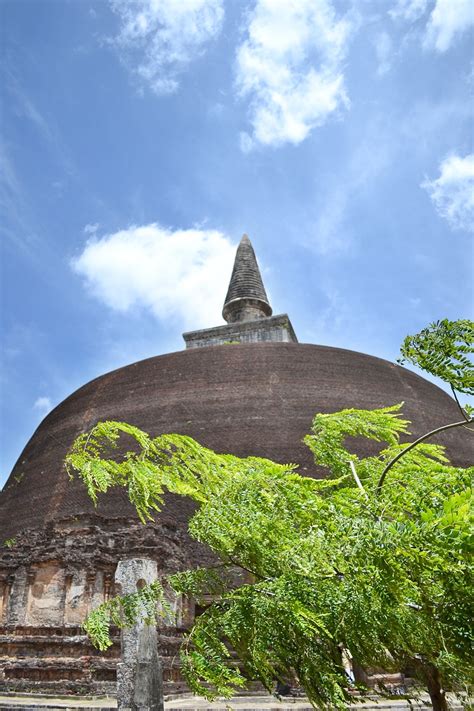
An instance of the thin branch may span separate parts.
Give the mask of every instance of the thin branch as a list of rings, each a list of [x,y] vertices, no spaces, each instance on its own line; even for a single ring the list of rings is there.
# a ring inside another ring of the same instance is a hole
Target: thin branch
[[[240,568],[248,573],[256,579],[260,581],[271,581],[273,578],[265,577],[246,567],[228,555],[227,557],[229,562],[236,567]]]
[[[470,419],[466,413],[461,405],[457,396],[457,394],[452,384],[450,384],[453,396],[458,406],[458,407],[466,422],[470,422]]]
[[[364,496],[368,499],[368,496],[359,478],[353,461],[349,459],[349,465],[351,469],[352,474],[359,489],[363,492]]]
[[[462,426],[464,427],[466,420],[449,424],[435,429],[427,433],[413,442],[394,457],[386,466],[383,471],[376,488],[377,493],[379,494],[385,479],[388,472],[400,458],[406,454],[418,444],[436,434],[446,430]],[[474,422],[474,417],[467,420],[470,423]]]

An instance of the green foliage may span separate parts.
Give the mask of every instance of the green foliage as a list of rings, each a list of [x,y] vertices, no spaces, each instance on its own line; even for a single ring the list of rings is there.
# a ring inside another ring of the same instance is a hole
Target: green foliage
[[[169,610],[163,587],[158,580],[144,586],[135,593],[114,597],[102,604],[88,615],[83,627],[94,646],[103,651],[109,648],[112,644],[110,633],[111,625],[121,628],[133,625],[137,620],[143,620],[150,624],[156,624],[158,613],[158,605],[160,605],[162,615]]]
[[[254,458],[240,459],[231,455],[221,455],[203,447],[191,438],[183,435],[162,435],[153,439],[139,429],[126,423],[106,421],[98,423],[88,434],[80,435],[73,444],[65,462],[70,478],[79,473],[92,500],[97,503],[98,493],[104,493],[113,486],[122,486],[127,488],[129,498],[143,523],[153,518],[153,513],[162,509],[164,490],[190,497],[199,503],[204,503],[209,495],[220,490],[224,474],[230,475],[234,473],[247,476],[266,471],[269,476],[295,467],[279,465],[269,460]],[[132,440],[133,449],[120,456],[117,447],[121,434],[128,435]]]
[[[473,468],[451,467],[442,446],[425,442],[408,451],[399,438],[408,434],[409,422],[402,417],[401,404],[370,411],[351,409],[315,417],[306,441],[319,465],[329,470],[325,481],[301,477],[292,465],[282,465],[263,459],[216,454],[186,436],[166,435],[154,439],[125,423],[104,422],[76,440],[66,462],[70,473],[78,472],[94,500],[112,486],[124,486],[143,522],[161,508],[165,490],[193,498],[198,507],[188,526],[191,536],[213,549],[217,565],[170,575],[166,582],[176,593],[190,596],[202,603],[211,595],[214,601],[196,621],[182,649],[183,670],[190,688],[210,699],[231,695],[249,679],[258,679],[271,691],[276,680],[297,679],[314,705],[323,708],[345,708],[350,699],[339,646],[344,646],[362,666],[400,668],[414,660],[417,669],[436,668],[446,689],[473,683],[474,609],[472,570],[473,537],[472,488]],[[471,347],[469,322],[442,322],[405,343],[404,357],[454,380],[461,392],[469,392],[469,369],[464,358]],[[138,617],[154,619],[157,603],[165,600],[162,586],[155,584],[133,595],[112,599],[90,615],[85,627],[93,642],[103,650],[110,644],[109,626],[130,624]],[[351,449],[352,438],[365,439],[373,455],[359,458]],[[382,471],[401,453],[384,485],[380,486]],[[131,452],[118,447],[123,434],[132,439]],[[433,344],[443,352],[439,358],[430,353]]]
[[[332,476],[341,477],[350,476],[349,461],[355,462],[359,472],[360,464],[360,458],[346,449],[344,444],[348,437],[362,437],[378,442],[385,442],[393,447],[398,445],[400,434],[408,434],[408,421],[401,418],[400,409],[403,403],[398,405],[369,411],[350,409],[331,414],[317,414],[312,423],[312,434],[307,436],[303,439],[313,453],[316,463],[327,468]],[[365,470],[372,460],[367,460],[363,463]]]
[[[224,594],[232,585],[232,576],[229,568],[225,563],[212,568],[199,568],[191,570],[179,572],[169,576],[169,582],[173,590],[177,593],[182,593],[192,597],[200,604],[204,603],[207,596],[212,595],[216,596]]]
[[[175,592],[201,600],[211,594],[217,600],[199,617],[182,651],[184,673],[191,689],[210,698],[229,695],[248,678],[259,678],[270,691],[276,681],[291,673],[299,680],[314,705],[343,707],[347,701],[347,681],[342,668],[338,644],[343,644],[361,664],[393,668],[420,654],[441,669],[447,684],[468,680],[473,638],[469,623],[473,616],[469,557],[472,553],[471,482],[474,470],[450,467],[441,447],[427,443],[401,458],[380,495],[375,494],[378,477],[386,461],[400,450],[399,438],[409,424],[401,419],[399,405],[377,411],[349,411],[316,417],[308,441],[319,463],[329,468],[332,480],[320,481],[302,477],[291,468],[254,458],[240,459],[210,452],[191,439],[172,436],[150,440],[140,435],[138,452],[125,454],[121,463],[104,460],[105,472],[118,471],[123,485],[129,486],[129,478],[122,476],[135,458],[159,479],[159,491],[190,492],[200,506],[188,526],[192,536],[210,546],[221,561],[215,568],[188,571],[170,576],[168,582]],[[128,624],[138,615],[153,618],[150,606],[143,612],[142,592],[112,600],[93,612],[85,626],[96,646],[107,647],[109,624]],[[345,439],[363,434],[385,445],[378,455],[359,459],[344,446]],[[81,471],[89,487],[106,489],[116,481],[105,479],[99,458]],[[98,456],[96,428],[94,437],[81,439],[82,454],[89,461]],[[133,499],[138,510],[149,516],[157,503],[147,493],[142,500]],[[236,564],[248,572],[247,583],[235,589],[232,585]],[[363,491],[356,485],[347,462],[354,462],[363,482]],[[121,431],[122,424],[109,423],[100,430],[107,433]],[[150,599],[152,608],[162,588],[157,587]],[[331,455],[331,438],[338,456]]]
[[[414,336],[406,336],[401,349],[402,356],[400,363],[409,362],[450,384],[457,392],[474,395],[474,366],[472,360],[469,356],[474,353],[474,322],[466,319],[454,321],[443,319],[432,324]]]
[[[16,538],[8,538],[4,540],[3,545],[4,547],[11,548],[15,546],[16,544]]]

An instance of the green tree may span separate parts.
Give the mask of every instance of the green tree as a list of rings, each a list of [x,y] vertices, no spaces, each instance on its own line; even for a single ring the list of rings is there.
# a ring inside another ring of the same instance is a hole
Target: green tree
[[[210,698],[230,695],[249,678],[257,678],[271,691],[276,681],[294,674],[314,705],[344,707],[348,700],[347,680],[341,661],[341,646],[349,650],[361,665],[393,669],[409,664],[427,685],[435,711],[447,709],[444,688],[461,688],[472,683],[472,571],[468,561],[472,552],[471,482],[474,470],[450,466],[442,447],[423,441],[414,446],[399,443],[409,426],[398,405],[371,411],[349,409],[329,415],[317,415],[306,441],[319,465],[328,468],[327,480],[300,477],[294,468],[262,459],[218,455],[185,436],[169,435],[153,438],[126,423],[100,422],[89,434],[78,437],[66,461],[71,472],[79,472],[92,498],[116,485],[123,485],[143,522],[161,508],[165,490],[193,498],[199,506],[189,525],[190,534],[213,549],[219,562],[211,569],[190,570],[170,576],[167,581],[175,591],[200,599],[210,591],[216,599],[196,621],[182,648],[183,671],[191,689]],[[405,341],[403,356],[433,372],[434,368],[455,369],[457,390],[468,394],[472,388],[472,367],[465,354],[472,351],[472,323],[444,321]],[[107,648],[109,624],[127,624],[139,614],[150,616],[163,587],[158,583],[131,596],[117,598],[96,609],[85,625],[96,646]],[[346,438],[356,436],[382,443],[378,456],[360,458],[346,447]],[[110,451],[124,434],[133,439],[133,450],[118,461]],[[247,572],[247,583],[236,588],[231,583],[236,566]],[[425,365],[443,330],[443,360],[436,358]],[[467,426],[473,419],[464,410],[462,421],[449,426]],[[459,352],[459,323],[464,324]]]

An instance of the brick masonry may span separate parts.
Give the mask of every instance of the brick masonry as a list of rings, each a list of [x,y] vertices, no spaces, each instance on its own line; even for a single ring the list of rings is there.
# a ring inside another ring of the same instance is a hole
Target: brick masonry
[[[298,343],[297,338],[287,313],[250,321],[237,322],[217,327],[189,332],[183,334],[187,349],[218,345],[230,345],[238,343],[258,343],[271,342]]]

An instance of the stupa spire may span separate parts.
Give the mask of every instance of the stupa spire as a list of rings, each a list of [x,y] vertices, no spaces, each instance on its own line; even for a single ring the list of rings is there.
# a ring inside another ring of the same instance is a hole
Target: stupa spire
[[[273,342],[271,343],[297,343],[297,338],[287,314],[272,315],[272,310],[265,290],[255,254],[248,236],[244,233],[237,250],[234,265],[222,313],[227,324],[215,327],[183,333],[187,349],[228,344]]]
[[[248,236],[244,233],[237,250],[234,265],[222,313],[223,317],[228,323],[252,321],[272,316],[272,309],[269,303],[253,248]]]

